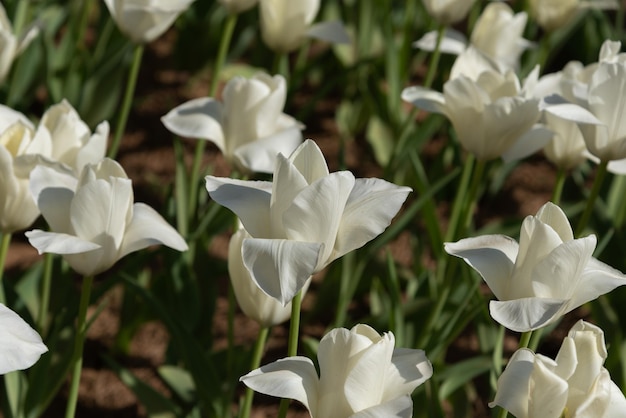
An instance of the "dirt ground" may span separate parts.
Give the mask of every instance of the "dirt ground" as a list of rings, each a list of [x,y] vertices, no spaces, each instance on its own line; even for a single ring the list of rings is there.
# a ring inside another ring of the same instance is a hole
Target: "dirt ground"
[[[146,51],[137,92],[138,99],[129,120],[127,132],[123,139],[118,159],[133,180],[137,201],[151,201],[150,187],[160,182],[171,183],[174,177],[175,163],[172,148],[172,135],[161,125],[160,118],[174,106],[190,99],[208,95],[208,76],[193,76],[185,72],[175,70],[169,58],[172,32],[153,44]],[[108,305],[89,330],[85,348],[85,361],[81,381],[77,417],[101,417],[130,418],[145,416],[145,412],[133,394],[118,378],[114,372],[104,367],[98,353],[111,347],[119,327],[119,314],[122,291],[119,287],[106,294]],[[506,181],[500,208],[521,215],[533,214],[550,196],[554,180],[554,169],[541,158],[533,158],[516,167]],[[128,357],[124,361],[124,365],[139,378],[161,392],[168,393],[168,389],[157,376],[156,367],[162,363],[170,336],[163,325],[157,322],[148,322],[141,327],[133,339]],[[319,144],[328,160],[331,170],[335,170],[339,145],[333,103],[322,102],[316,110],[317,124],[307,126],[305,134]],[[358,140],[350,143],[347,153],[347,166],[359,176],[375,175],[377,170],[367,143]],[[38,259],[37,252],[19,237],[8,252],[7,270],[24,268]],[[257,324],[242,315],[236,315],[236,343],[251,344],[257,336]],[[226,345],[226,328],[227,300],[223,295],[218,301],[214,324],[216,335],[216,348]],[[213,166],[214,175],[229,175],[228,167],[215,148],[209,145],[205,153],[204,164]],[[277,401],[273,398],[258,396],[253,416],[259,418],[276,415]],[[273,329],[269,343],[269,349],[285,349],[287,328],[278,326]],[[61,416],[68,390],[66,386],[45,415],[50,418]],[[214,240],[209,251],[215,256],[226,258],[227,236]],[[408,254],[401,238],[395,245],[395,256],[409,263],[413,254]],[[479,214],[486,221],[499,215],[491,208],[481,208]],[[458,342],[470,351],[476,342],[469,336]],[[186,143],[187,163],[191,163],[194,141]],[[307,412],[293,412],[292,417],[307,417]],[[310,330],[315,336],[324,330]]]

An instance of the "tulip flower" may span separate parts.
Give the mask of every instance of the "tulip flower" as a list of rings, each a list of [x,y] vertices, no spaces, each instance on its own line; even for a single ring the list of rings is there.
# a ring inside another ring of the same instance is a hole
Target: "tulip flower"
[[[423,0],[423,3],[429,15],[439,23],[445,25],[450,25],[458,22],[465,18],[476,0]]]
[[[48,351],[39,334],[33,329],[17,314],[0,302],[0,375],[18,370],[22,370],[31,367],[40,357],[44,353]]]
[[[592,235],[574,240],[572,229],[566,216],[558,206],[548,202],[533,216],[526,217],[522,224],[519,244],[511,238],[501,235],[487,235],[445,244],[445,250],[450,254],[461,258],[481,275],[498,300],[490,302],[490,311],[492,318],[505,327],[518,332],[526,332],[546,326],[572,310],[626,283],[625,275],[592,257],[596,244],[596,237]]]
[[[475,82],[466,76],[460,76],[445,83],[443,94],[419,87],[406,88],[402,93],[402,98],[417,107],[432,112],[444,114],[451,121],[461,145],[478,159],[484,161],[500,157],[511,160],[524,157],[543,147],[552,136],[547,131],[534,127],[540,117],[539,100],[528,96],[528,86],[536,80],[539,68],[535,68],[522,87],[516,75],[510,71],[503,75],[493,71],[484,71]]]
[[[412,417],[411,393],[414,389],[432,376],[432,366],[421,349],[394,349],[395,339],[391,332],[380,335],[368,325],[360,324],[350,329],[336,328],[323,337],[318,347],[319,376],[310,358],[299,356],[285,358],[257,369],[240,378],[242,382],[255,391],[273,396],[294,399],[302,403],[310,413],[312,418],[385,417]]]
[[[172,25],[179,15],[188,9],[193,0],[104,0],[107,7],[118,28],[135,43],[140,44],[148,43],[159,37]]]
[[[622,116],[621,110],[626,104],[626,59],[624,54],[618,54],[620,44],[616,42],[606,41],[603,46],[600,56],[600,61],[594,66],[588,82],[582,89],[579,88],[574,103],[546,99],[546,111],[563,119],[578,123],[588,150],[601,161],[621,160],[626,158],[626,122]]]
[[[242,248],[243,260],[253,279],[262,290],[285,305],[300,291],[309,277],[343,255],[363,245],[384,231],[400,208],[411,189],[398,186],[380,179],[355,179],[352,173],[345,171],[330,173],[320,150],[313,141],[307,140],[294,151],[289,158],[278,155],[272,183],[259,181],[244,181],[206,176],[206,187],[212,199],[234,212],[252,237],[243,240]]]
[[[298,48],[307,37],[311,37],[333,43],[349,43],[349,37],[342,24],[336,21],[319,23],[314,25],[313,22],[320,8],[320,0],[259,0],[261,36],[265,44],[274,51],[283,53],[290,52]]]
[[[9,72],[13,62],[39,33],[39,29],[36,25],[32,25],[23,32],[17,38],[13,32],[12,25],[7,16],[4,6],[0,3],[0,83],[4,81]]]
[[[237,302],[239,306],[245,315],[253,319],[263,327],[268,327],[282,323],[289,319],[291,314],[291,302],[284,306],[279,302],[262,291],[253,280],[243,261],[242,248],[243,240],[251,237],[242,227],[232,236],[229,244],[228,263],[228,268],[229,274]],[[302,290],[306,291],[307,285]]]
[[[259,0],[218,0],[220,4],[221,4],[227,9],[229,13],[240,13],[249,9],[253,7],[257,4]]]
[[[113,160],[105,159],[98,164],[85,166],[79,179],[45,166],[36,166],[31,175],[31,192],[52,232],[33,230],[26,233],[30,243],[37,249],[40,254],[45,252],[61,254],[73,269],[85,276],[92,276],[108,269],[119,259],[127,254],[155,244],[162,244],[180,251],[187,250],[187,245],[180,235],[153,208],[141,203],[133,203],[133,192],[131,182],[121,166]]]
[[[591,1],[573,0],[530,0],[529,3],[531,15],[544,30],[550,32],[556,29],[563,27],[572,21],[578,12],[587,8],[612,9],[618,8],[618,2],[615,0],[595,0]]]
[[[497,2],[492,2],[487,5],[475,25],[469,43],[464,35],[451,29],[446,30],[440,45],[441,52],[459,55],[455,61],[450,74],[450,79],[464,75],[474,80],[484,71],[489,70],[505,73],[509,70],[516,71],[519,67],[519,58],[524,51],[533,44],[522,37],[527,19],[526,13],[522,12],[515,14],[508,4]],[[413,45],[421,49],[431,51],[435,49],[437,38],[436,32],[429,32]]]
[[[287,91],[285,78],[279,75],[272,77],[266,74],[260,73],[249,79],[235,77],[228,82],[224,89],[223,104],[211,98],[198,98],[187,102],[175,108],[162,118],[164,125],[172,132],[181,136],[208,140],[214,143],[222,152],[227,160],[237,168],[246,172],[260,172],[271,173],[274,168],[277,154],[282,153],[288,155],[302,143],[301,126],[295,119],[283,113]]]
[[[612,380],[603,365],[607,355],[603,331],[595,325],[579,320],[570,330],[554,360],[526,349],[520,349],[513,355],[504,371],[498,380],[496,397],[489,407],[497,405],[509,411],[517,418],[541,417],[546,418],[581,418],[585,417],[602,418],[611,418],[626,417],[626,400],[622,392]]]

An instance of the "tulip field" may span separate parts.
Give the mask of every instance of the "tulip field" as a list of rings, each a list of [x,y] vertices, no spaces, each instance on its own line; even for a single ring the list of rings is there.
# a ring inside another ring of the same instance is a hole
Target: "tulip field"
[[[317,418],[415,417],[626,418],[626,1],[613,0],[409,0],[400,2],[388,0],[6,0],[0,8],[0,417]]]

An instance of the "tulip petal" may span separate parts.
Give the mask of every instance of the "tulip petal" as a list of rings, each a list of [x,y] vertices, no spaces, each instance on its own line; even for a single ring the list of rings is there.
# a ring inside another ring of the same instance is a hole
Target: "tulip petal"
[[[212,142],[223,152],[225,151],[225,141],[223,129],[221,124],[222,118],[222,104],[218,101],[212,98],[197,98],[184,103],[174,108],[164,116],[161,119],[166,128],[175,134],[183,137],[208,140]]]
[[[79,173],[86,164],[96,164],[105,157],[110,128],[108,122],[105,121],[98,124],[94,133],[90,138],[85,145],[81,147],[76,156],[75,168]]]
[[[355,182],[354,176],[347,171],[333,173],[320,179],[302,190],[293,200],[291,205],[284,213],[282,217],[285,233],[289,239],[299,241],[324,243],[324,251],[320,258],[317,269],[320,269],[336,258],[333,252],[346,202]]]
[[[135,203],[133,206],[133,213],[132,220],[126,228],[118,259],[132,252],[154,245],[162,244],[179,251],[186,251],[188,247],[185,241],[175,229],[165,221],[161,215],[151,207],[142,203]]]
[[[310,184],[323,177],[327,176],[329,172],[324,156],[320,149],[314,141],[307,139],[289,156],[289,160],[297,170],[301,174],[308,184]]]
[[[558,418],[562,416],[568,397],[568,382],[563,379],[552,371],[554,363],[551,359],[541,356],[537,356],[531,377],[531,393],[528,401],[529,405],[528,417]]]
[[[626,409],[626,399],[621,389],[612,381],[609,388],[610,394],[610,399],[603,417],[609,418],[612,417],[624,417]]]
[[[44,353],[48,351],[47,347],[43,343],[40,335],[23,320],[20,316],[4,305],[0,303],[0,375],[8,373],[17,370],[22,370],[31,367],[40,357]]]
[[[467,38],[460,32],[446,27],[439,45],[439,49],[441,53],[446,53],[455,55],[459,55],[466,49],[467,43]],[[413,47],[428,51],[434,51],[437,46],[438,31],[429,31],[417,41],[412,44]]]
[[[530,380],[534,367],[535,359],[535,355],[531,350],[525,349],[519,349],[511,357],[505,369],[497,381],[497,389],[494,401],[489,403],[489,407],[499,406],[511,412],[514,416],[519,418],[528,417],[528,407],[530,392]]]
[[[392,400],[379,404],[358,412],[350,416],[350,418],[378,418],[382,417],[389,418],[412,418],[413,403],[410,395],[403,395],[405,396],[400,396]]]
[[[511,238],[503,235],[487,235],[471,238],[466,238],[454,243],[445,243],[444,248],[447,253],[461,258],[481,275],[497,299],[503,300],[507,298],[509,283],[509,279],[512,274],[519,247],[517,242]]]
[[[524,298],[505,301],[496,301],[492,300],[489,305],[492,318],[502,325],[511,330],[518,332],[525,332],[537,329],[547,325],[553,321],[562,313],[562,309],[567,305],[568,300],[536,298]]]
[[[70,208],[77,182],[76,178],[68,173],[62,173],[50,167],[39,165],[31,171],[30,180],[30,190],[42,214],[52,231],[70,231]]]
[[[410,103],[416,107],[432,113],[446,114],[446,103],[443,94],[432,90],[417,86],[413,86],[403,89],[401,94],[402,100]]]
[[[310,276],[314,273],[323,245],[319,243],[303,242],[280,239],[261,239],[252,238],[243,240],[242,251],[244,263],[251,274],[252,278],[265,293],[281,302],[284,306],[291,301],[296,294],[301,290]]]
[[[377,178],[356,179],[345,206],[335,245],[335,251],[332,258],[336,259],[349,252],[362,246],[383,232],[389,225],[412,190],[408,187],[402,187]]]
[[[554,137],[554,133],[545,127],[537,124],[527,131],[522,134],[513,144],[510,148],[503,153],[501,157],[505,162],[509,162],[525,158],[544,148]]]
[[[79,254],[96,250],[102,247],[90,241],[84,240],[75,236],[62,233],[56,233],[39,230],[32,230],[25,233],[31,245],[37,249],[40,254],[46,253],[63,254]]]
[[[544,98],[544,105],[542,106],[545,111],[563,119],[583,124],[598,125],[604,124],[592,113],[586,109],[578,105],[570,103],[562,103],[550,104],[555,102],[550,100],[553,96]]]
[[[241,377],[240,381],[255,391],[268,395],[283,398],[294,399],[300,402],[308,409],[312,416],[316,416],[316,412],[318,396],[318,378],[316,370],[311,360],[305,357],[297,356],[281,359],[253,371]]]
[[[335,44],[349,44],[351,41],[349,34],[347,32],[345,27],[341,21],[325,21],[313,25],[308,29],[307,34],[310,37],[320,40]]]
[[[562,241],[566,242],[574,239],[572,228],[566,215],[560,207],[551,202],[546,202],[539,210],[536,215],[536,218],[550,226],[558,234]]]
[[[272,173],[275,167],[277,154],[290,155],[298,146],[302,141],[302,135],[299,126],[293,126],[265,138],[254,141],[239,147],[235,150],[234,154],[240,164],[247,169],[253,172],[264,173]]]
[[[272,183],[259,181],[246,181],[210,176],[205,177],[206,184],[206,188],[212,199],[221,205],[226,207],[236,214],[240,219],[246,230],[254,237],[270,237],[270,204]]]
[[[601,295],[608,293],[618,287],[626,284],[626,276],[621,272],[594,258],[591,258],[585,268],[577,288],[567,308],[573,309],[595,299]]]
[[[431,377],[433,373],[433,368],[424,351],[417,349],[395,348],[391,360],[391,364],[386,373],[385,378],[385,391],[382,399],[391,399],[402,394],[411,394],[415,388],[419,386]]]

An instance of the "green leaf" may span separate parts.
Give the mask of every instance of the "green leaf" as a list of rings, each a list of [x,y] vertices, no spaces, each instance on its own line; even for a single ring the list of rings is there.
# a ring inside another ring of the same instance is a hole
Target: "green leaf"
[[[158,372],[161,377],[175,394],[187,403],[191,403],[195,400],[196,394],[196,387],[193,378],[189,372],[179,367],[170,365],[164,365],[158,368]]]
[[[438,377],[442,382],[439,392],[439,400],[442,401],[449,397],[451,394],[474,378],[489,371],[492,366],[492,360],[490,356],[481,356],[466,360],[448,367],[439,373]]]
[[[394,150],[394,145],[392,132],[389,128],[381,119],[374,115],[370,120],[367,126],[366,135],[367,140],[373,149],[376,160],[381,166],[386,166],[390,160]]]

